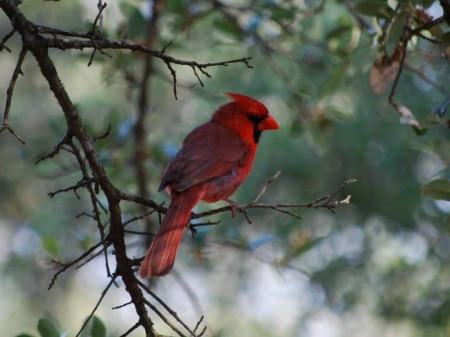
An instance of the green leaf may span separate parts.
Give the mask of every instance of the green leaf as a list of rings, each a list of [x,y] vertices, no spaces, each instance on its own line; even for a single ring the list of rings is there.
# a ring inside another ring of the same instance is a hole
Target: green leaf
[[[129,3],[120,3],[120,7],[125,16],[126,16],[129,23],[128,32],[128,38],[137,38],[141,36],[146,26],[146,19],[142,13],[142,12],[138,6],[133,5]]]
[[[423,197],[426,198],[436,200],[445,200],[450,201],[450,181],[447,179],[436,179],[423,186],[421,192]]]
[[[35,336],[25,333],[17,335],[14,337],[35,337]]]
[[[223,19],[224,18],[219,18],[215,20],[214,21],[214,25],[216,28],[224,33],[235,36],[236,37],[240,37],[241,33],[239,29],[229,20]]]
[[[46,236],[43,240],[43,248],[50,254],[54,256],[58,256],[60,253],[59,245],[58,242],[54,236]]]
[[[289,134],[293,136],[296,136],[300,134],[302,130],[303,126],[303,125],[302,121],[298,118],[291,123],[291,126],[289,130]]]
[[[338,38],[346,34],[350,34],[353,27],[349,25],[341,25],[333,29],[328,33],[327,32],[326,39],[328,40],[334,38]]]
[[[374,0],[370,1],[362,1],[355,5],[354,10],[359,13],[364,15],[371,16],[384,19],[389,19],[393,12],[393,11],[388,5],[386,1],[380,0]]]
[[[436,114],[432,113],[429,113],[424,119],[420,121],[420,124],[422,128],[427,129],[438,126],[440,126],[442,125],[442,121],[440,119]]]
[[[104,324],[98,317],[94,316],[93,318],[91,332],[91,336],[94,337],[106,337],[106,328]]]
[[[292,256],[298,256],[312,249],[313,248],[325,238],[321,237],[319,238],[313,239],[304,243],[304,244],[298,247],[292,252]]]
[[[343,63],[341,65],[334,68],[332,72],[328,78],[321,86],[319,90],[319,97],[322,98],[331,95],[340,90],[344,86],[343,84],[346,78],[347,70],[348,69],[347,64]]]
[[[385,44],[385,48],[387,56],[391,57],[396,49],[404,30],[405,25],[407,17],[406,12],[402,12],[397,16],[395,17],[388,30]]]
[[[39,319],[37,328],[41,336],[42,337],[59,337],[60,335],[53,322],[50,321],[46,319]]]
[[[296,12],[295,8],[284,8],[276,6],[272,9],[271,19],[276,22],[279,22],[283,20],[293,20],[296,14]]]
[[[325,238],[323,237],[319,237],[321,238],[312,239],[296,247],[291,251],[284,257],[279,261],[279,265],[282,266],[287,264],[292,258],[297,257],[305,253],[313,248],[318,244]]]

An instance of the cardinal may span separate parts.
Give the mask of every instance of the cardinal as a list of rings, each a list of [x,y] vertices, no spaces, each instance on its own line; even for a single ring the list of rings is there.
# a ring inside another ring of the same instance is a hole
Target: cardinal
[[[160,227],[150,246],[140,267],[139,274],[144,278],[162,276],[170,272],[173,266],[178,248],[185,228],[190,220],[191,210],[202,200],[210,203],[224,200],[234,204],[229,198],[245,180],[251,170],[261,133],[266,130],[274,130],[279,128],[277,122],[262,103],[250,97],[234,93],[225,93],[232,99],[230,103],[220,106],[213,114],[209,122],[199,126],[187,135],[180,150],[164,171],[158,191],[165,189],[170,196],[171,201]]]

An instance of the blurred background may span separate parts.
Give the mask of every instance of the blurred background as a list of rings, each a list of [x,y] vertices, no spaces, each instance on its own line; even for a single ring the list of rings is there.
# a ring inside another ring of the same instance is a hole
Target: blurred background
[[[252,56],[251,69],[240,63],[206,69],[211,79],[200,73],[201,85],[190,67],[176,66],[178,99],[174,99],[172,79],[165,63],[153,59],[150,71],[144,72],[145,56],[138,53],[107,51],[110,56],[97,52],[89,68],[90,50],[53,50],[51,56],[91,135],[101,135],[111,126],[110,135],[94,143],[114,185],[130,193],[144,194],[159,203],[168,200],[165,194],[156,192],[162,171],[189,131],[207,120],[215,109],[228,101],[225,91],[247,94],[265,103],[282,128],[263,134],[252,174],[233,198],[240,203],[250,202],[269,178],[281,169],[281,176],[269,186],[261,202],[306,203],[333,192],[347,179],[358,179],[337,196],[338,201],[351,194],[351,203],[337,207],[335,214],[327,210],[299,209],[302,220],[269,210],[250,209],[251,225],[241,213],[234,219],[227,213],[207,218],[221,224],[202,228],[194,238],[186,232],[173,273],[153,283],[154,291],[192,327],[203,314],[208,336],[305,336],[310,337],[371,336],[450,336],[449,191],[450,132],[444,122],[449,96],[449,25],[442,21],[408,40],[408,47],[402,50],[407,32],[444,15],[439,1],[293,1],[273,0],[251,1],[154,1],[122,0],[108,2],[102,18],[105,37],[140,42],[178,58],[206,63]],[[85,191],[49,194],[77,183],[81,178],[74,157],[64,152],[35,166],[38,157],[49,152],[65,134],[66,122],[32,55],[27,55],[15,88],[9,123],[26,142],[24,146],[8,132],[0,133],[0,324],[3,336],[18,336],[21,332],[38,337],[37,324],[42,317],[56,326],[61,335],[74,337],[109,283],[102,254],[82,267],[61,273],[51,291],[46,290],[58,268],[52,261],[69,262],[100,240],[97,225],[83,213],[92,211]],[[25,1],[19,8],[34,23],[70,31],[88,31],[98,11],[96,1]],[[122,284],[111,289],[95,314],[110,336],[120,336],[137,320],[132,306],[111,310],[130,301]],[[22,43],[17,33],[6,44],[11,50],[0,53],[0,99],[3,108],[7,90]],[[138,182],[134,153],[136,122],[144,126],[145,155],[140,159],[146,175],[144,192]],[[128,235],[129,256],[143,256],[146,247],[141,236]],[[393,96],[396,103],[412,113],[400,113],[388,102],[403,53],[408,52]],[[6,16],[0,12],[0,38],[12,29]],[[174,333],[152,313],[158,333]],[[124,204],[124,217],[139,215],[138,206]],[[144,75],[146,104],[139,105]],[[201,203],[196,212],[221,206]],[[144,220],[132,224],[132,229],[144,231]],[[146,220],[158,224],[157,214]],[[144,336],[140,330],[131,336]]]

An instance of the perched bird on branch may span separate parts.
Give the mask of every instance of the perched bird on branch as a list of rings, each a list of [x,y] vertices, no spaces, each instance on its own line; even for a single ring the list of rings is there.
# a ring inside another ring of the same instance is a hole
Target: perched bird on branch
[[[139,273],[143,278],[148,278],[165,275],[172,269],[183,232],[189,221],[191,210],[201,200],[212,203],[223,199],[233,204],[229,198],[245,180],[251,170],[261,133],[266,130],[274,130],[279,128],[278,124],[261,102],[247,96],[233,93],[226,93],[233,101],[219,107],[212,116],[210,121],[197,127],[186,137],[180,150],[165,170],[159,187],[159,191],[164,189],[170,194],[171,201],[166,214],[156,235],[153,240],[139,269]]]

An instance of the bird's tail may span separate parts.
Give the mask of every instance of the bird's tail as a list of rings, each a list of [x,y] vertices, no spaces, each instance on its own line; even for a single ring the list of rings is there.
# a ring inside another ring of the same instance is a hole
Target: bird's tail
[[[178,193],[172,195],[171,203],[157,233],[152,242],[140,267],[139,272],[140,276],[144,278],[148,278],[166,275],[172,269],[180,242],[186,225],[189,219],[192,208],[199,202],[199,198],[193,193]]]

